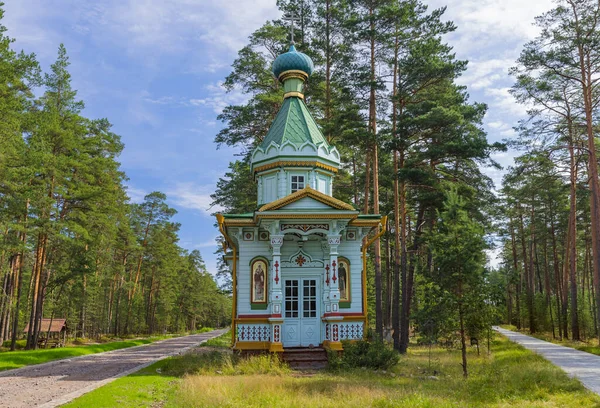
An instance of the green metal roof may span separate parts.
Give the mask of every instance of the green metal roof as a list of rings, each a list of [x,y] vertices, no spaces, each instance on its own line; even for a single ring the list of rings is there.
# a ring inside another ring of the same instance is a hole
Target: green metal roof
[[[378,214],[360,214],[359,213],[358,218],[363,219],[378,219],[382,218],[382,215]]]
[[[254,213],[243,213],[241,214],[222,214],[224,218],[228,219],[237,218],[253,218]]]
[[[280,146],[287,141],[299,146],[306,142],[310,142],[316,145],[324,143],[327,146],[329,146],[325,138],[319,129],[314,119],[307,108],[303,100],[297,97],[287,97],[284,102],[261,145],[262,148],[267,148],[272,141]]]

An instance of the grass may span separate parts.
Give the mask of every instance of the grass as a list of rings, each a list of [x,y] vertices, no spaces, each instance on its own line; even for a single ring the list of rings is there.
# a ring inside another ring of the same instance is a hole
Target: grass
[[[0,352],[0,371],[17,368],[25,366],[39,364],[56,360],[115,350],[147,344],[166,339],[184,335],[182,334],[172,334],[144,338],[140,338],[122,341],[110,341],[99,344],[79,345],[83,341],[75,339],[75,342],[62,348],[30,350],[4,351]],[[199,333],[214,330],[210,328],[205,328],[194,333]]]
[[[600,407],[600,397],[586,390],[577,380],[571,379],[562,371],[545,360],[500,336],[494,337],[491,357],[484,354],[478,357],[472,349],[469,354],[470,377],[465,380],[461,376],[460,351],[433,348],[429,359],[429,348],[413,346],[396,366],[386,371],[359,369],[341,372],[323,372],[312,374],[292,372],[286,366],[267,356],[240,360],[222,347],[228,333],[203,353],[197,352],[164,360],[128,377],[124,377],[79,398],[64,407],[83,407],[97,408],[117,406],[138,407],[155,406],[166,407],[316,407],[442,407]]]
[[[556,344],[576,349],[582,351],[597,355],[600,355],[600,345],[598,345],[598,338],[590,338],[586,340],[581,341],[577,341],[553,338],[552,333],[542,332],[532,334],[527,330],[523,329],[519,331],[515,326],[509,325],[502,325],[503,328],[514,331],[529,335],[536,338]]]

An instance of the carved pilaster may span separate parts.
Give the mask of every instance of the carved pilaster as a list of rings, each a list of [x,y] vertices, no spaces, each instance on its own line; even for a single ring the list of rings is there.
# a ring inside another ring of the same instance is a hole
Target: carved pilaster
[[[283,244],[283,235],[271,235],[271,245],[273,254],[272,257],[269,295],[270,311],[273,316],[280,316],[282,313],[282,303],[283,297],[282,290],[281,267],[281,247]]]
[[[330,274],[329,295],[330,313],[338,313],[339,309],[339,300],[340,296],[338,280],[338,274],[337,270],[338,266],[338,247],[341,242],[341,235],[328,235],[329,258]]]

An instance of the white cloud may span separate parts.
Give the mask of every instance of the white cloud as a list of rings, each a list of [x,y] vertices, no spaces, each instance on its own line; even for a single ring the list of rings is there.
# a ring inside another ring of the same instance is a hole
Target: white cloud
[[[244,0],[230,1],[208,0],[105,0],[101,2],[76,0],[49,1],[45,0],[10,0],[5,7],[7,13],[3,23],[9,27],[9,34],[17,38],[21,47],[40,50],[44,59],[52,58],[59,43],[65,40],[65,31],[71,31],[70,48],[74,47],[75,40],[83,47],[85,43],[103,44],[122,49],[145,64],[147,69],[155,68],[160,58],[176,56],[182,59],[181,70],[188,73],[218,72],[230,64],[233,56],[246,42],[248,36],[268,19],[278,18],[280,14],[274,0]]]
[[[514,118],[510,121],[516,124],[517,120],[525,116],[526,112],[526,108],[523,105],[517,104],[513,96],[509,93],[510,89],[509,87],[502,87],[494,88],[490,87],[483,90],[485,95],[491,98],[489,104],[493,107],[499,110],[505,114],[512,115]]]
[[[490,58],[495,58],[499,46],[504,50],[511,51],[510,43],[518,46],[511,50],[518,54],[519,50],[518,45],[531,38],[537,34],[538,30],[533,24],[534,18],[553,7],[553,0],[505,0],[500,2],[496,0],[430,0],[429,5],[436,8],[447,6],[446,19],[454,21],[459,29],[449,37],[462,58],[466,55],[486,55]]]
[[[226,106],[231,105],[243,104],[247,101],[248,96],[238,89],[234,89],[228,92],[221,81],[206,86],[207,95],[200,98],[193,98],[189,100],[189,103],[194,106],[206,106],[212,109],[215,114],[220,114]]]
[[[139,203],[143,202],[144,197],[149,193],[141,189],[130,186],[126,186],[127,190],[127,194],[130,199],[131,202],[135,203]]]
[[[467,86],[471,89],[484,89],[498,82],[507,78],[508,68],[514,65],[514,58],[493,58],[491,59],[473,60],[469,61],[468,68],[465,74],[457,80],[458,83]]]
[[[214,191],[214,185],[197,185],[193,183],[177,183],[175,186],[168,190],[166,194],[175,205],[187,209],[196,210],[205,215],[210,216],[210,214],[221,211],[223,209],[218,206],[210,206],[213,200],[210,196]]]

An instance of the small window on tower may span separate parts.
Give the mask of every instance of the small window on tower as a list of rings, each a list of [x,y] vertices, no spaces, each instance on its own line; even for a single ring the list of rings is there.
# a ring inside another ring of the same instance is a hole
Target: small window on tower
[[[291,176],[291,192],[293,193],[300,190],[304,189],[305,185],[304,176]]]

